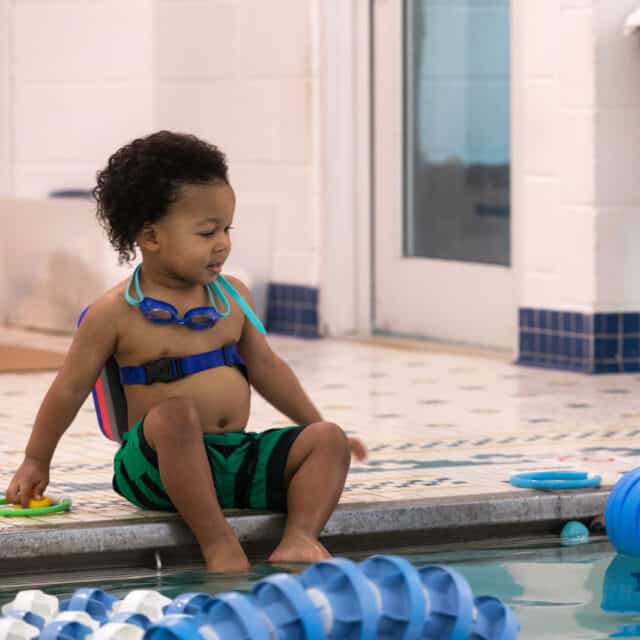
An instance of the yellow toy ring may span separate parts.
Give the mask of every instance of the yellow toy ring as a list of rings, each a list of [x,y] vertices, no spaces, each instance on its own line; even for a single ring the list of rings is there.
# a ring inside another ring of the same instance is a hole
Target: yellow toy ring
[[[28,508],[23,508],[21,505],[11,504],[11,506],[5,506],[10,504],[6,498],[0,498],[0,517],[26,517],[46,515],[60,512],[69,511],[71,507],[71,498],[63,497],[59,502],[55,502],[49,497],[45,496],[39,500],[30,500]]]

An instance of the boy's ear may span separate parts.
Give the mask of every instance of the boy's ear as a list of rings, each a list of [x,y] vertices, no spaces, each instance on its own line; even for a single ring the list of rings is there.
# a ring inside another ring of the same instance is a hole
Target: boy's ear
[[[159,244],[156,227],[151,223],[146,223],[138,234],[137,243],[141,249],[150,252],[154,252],[158,250]]]

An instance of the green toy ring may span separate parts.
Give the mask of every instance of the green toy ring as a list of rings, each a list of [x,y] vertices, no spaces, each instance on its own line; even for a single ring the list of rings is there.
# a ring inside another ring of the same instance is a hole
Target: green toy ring
[[[5,498],[0,498],[0,517],[29,517],[45,515],[67,511],[69,511],[71,506],[71,499],[64,496],[61,500],[46,507],[27,508],[15,507],[9,507],[3,506],[11,503]]]

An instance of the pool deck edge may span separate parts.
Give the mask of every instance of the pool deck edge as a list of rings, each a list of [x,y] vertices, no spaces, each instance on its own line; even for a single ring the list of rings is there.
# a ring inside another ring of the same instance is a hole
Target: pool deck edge
[[[428,538],[429,532],[448,530],[454,533],[463,529],[469,532],[476,528],[533,524],[588,518],[603,513],[610,486],[595,490],[549,492],[523,491],[435,499],[343,504],[337,508],[323,532],[323,539],[357,536],[424,532]],[[46,559],[56,556],[129,552],[149,552],[193,546],[196,542],[185,524],[175,516],[154,518],[49,526],[13,527],[9,530],[0,532],[0,559],[12,561]],[[278,539],[284,523],[283,514],[231,512],[227,519],[242,543],[249,544]]]

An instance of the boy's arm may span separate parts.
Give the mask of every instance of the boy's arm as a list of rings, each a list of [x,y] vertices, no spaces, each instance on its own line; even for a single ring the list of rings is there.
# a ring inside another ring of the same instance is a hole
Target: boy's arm
[[[305,392],[293,371],[270,347],[266,339],[253,325],[250,320],[245,318],[241,339],[238,344],[239,351],[247,366],[250,383],[266,400],[290,419],[293,423],[304,426],[322,420],[322,416]],[[227,277],[251,307],[255,309],[251,294],[245,285],[235,278]]]
[[[31,496],[41,494],[48,481],[48,471],[52,456],[59,440],[69,426],[88,395],[107,359],[115,350],[117,337],[115,318],[111,318],[110,306],[99,301],[90,308],[77,331],[62,366],[39,408],[25,452],[25,460],[14,476],[7,491],[7,498],[12,502],[20,502],[26,507]]]

